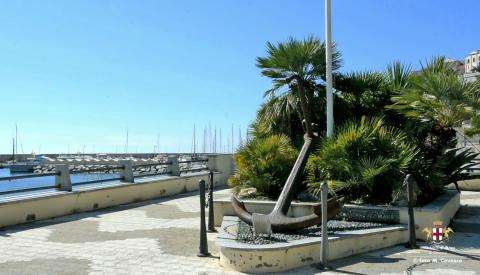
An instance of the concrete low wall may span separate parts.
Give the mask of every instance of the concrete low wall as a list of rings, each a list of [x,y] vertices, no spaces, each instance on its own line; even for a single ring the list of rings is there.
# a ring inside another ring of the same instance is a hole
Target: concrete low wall
[[[426,227],[432,227],[434,221],[441,221],[446,227],[460,207],[460,194],[453,190],[449,190],[426,206],[414,208],[417,239],[426,240],[426,235],[422,230]],[[339,215],[339,219],[345,219],[357,221],[367,221],[397,224],[408,224],[408,209],[405,207],[384,207],[353,205],[347,204]],[[224,216],[234,216],[235,214],[231,205],[231,201],[228,197],[227,199],[218,199],[214,200],[214,212],[216,226],[220,226]],[[243,200],[244,204],[248,211],[266,215],[272,211],[275,203],[274,201]],[[297,203],[293,202],[289,210],[288,215],[294,217],[306,216],[314,212],[312,207],[316,203]]]
[[[448,226],[460,207],[460,194],[455,190],[449,190],[424,207],[414,207],[414,213],[417,239],[426,240],[426,233],[422,232],[423,229],[427,227],[432,228],[434,220],[442,222],[444,226]],[[400,223],[404,224],[408,224],[408,210],[405,206],[399,209],[400,217]]]
[[[459,181],[458,184],[460,190],[469,191],[480,191],[480,179],[472,179],[474,180]],[[453,183],[448,186],[449,189],[455,190],[456,188]]]
[[[138,179],[136,183],[121,183],[105,187],[80,191],[64,192],[55,192],[40,196],[22,197],[22,199],[4,201],[0,203],[0,227],[9,226],[39,220],[93,210],[115,206],[117,205],[154,199],[187,192],[198,190],[198,182],[201,178],[208,182],[208,173],[201,173],[194,175],[165,178],[157,177]],[[214,173],[214,180],[215,186],[221,186],[225,185],[225,181],[218,181],[221,177],[221,173]]]
[[[219,248],[220,254],[220,264],[225,268],[247,273],[272,272],[280,272],[320,262],[320,251],[321,237],[310,238],[270,244],[261,245],[247,244],[236,241],[236,235],[229,233],[223,229],[230,227],[232,232],[236,232],[233,228],[238,222],[238,218],[234,217],[226,217],[222,225],[222,230],[217,238],[216,244]],[[404,243],[408,242],[408,231],[405,226],[397,225],[370,229],[342,232],[329,236],[328,259],[332,260]]]
[[[0,228],[23,223],[103,208],[129,203],[149,200],[191,191],[198,190],[198,181],[201,179],[208,180],[208,172],[188,174],[180,176],[173,176],[169,177],[161,176],[154,176],[134,179],[136,183],[105,182],[101,188],[99,185],[89,187],[89,186],[78,187],[75,191],[69,192],[60,191],[40,194],[26,195],[9,198],[2,198],[0,201]],[[214,172],[214,182],[215,186],[226,186],[228,177],[232,175],[234,168],[233,159],[231,154],[209,154],[208,168]]]

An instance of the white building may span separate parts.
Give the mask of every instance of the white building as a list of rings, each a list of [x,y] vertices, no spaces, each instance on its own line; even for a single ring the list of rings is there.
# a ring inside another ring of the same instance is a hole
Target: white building
[[[471,53],[466,57],[464,62],[465,66],[465,73],[472,73],[473,69],[474,69],[480,66],[480,50],[476,50],[478,51],[474,51]]]

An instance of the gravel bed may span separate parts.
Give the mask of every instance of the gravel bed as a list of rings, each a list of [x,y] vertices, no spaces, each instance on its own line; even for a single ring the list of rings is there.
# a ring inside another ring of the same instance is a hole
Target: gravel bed
[[[243,243],[254,244],[268,244],[303,239],[311,237],[321,237],[321,226],[314,226],[290,233],[273,233],[270,235],[255,235],[251,226],[240,220],[237,238],[237,240]],[[330,220],[327,224],[328,232],[329,234],[341,231],[345,231],[358,230],[378,227],[387,226],[387,224],[368,222],[356,222],[350,221]]]

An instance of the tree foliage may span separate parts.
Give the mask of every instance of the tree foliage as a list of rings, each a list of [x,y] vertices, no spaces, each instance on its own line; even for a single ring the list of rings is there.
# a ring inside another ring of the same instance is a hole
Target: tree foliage
[[[325,104],[323,82],[325,78],[325,45],[317,38],[311,36],[303,40],[290,38],[286,41],[275,44],[268,42],[266,49],[266,56],[257,58],[257,67],[261,69],[261,73],[272,80],[273,87],[264,93],[267,102],[261,106],[254,127],[257,130],[253,133],[263,136],[271,134],[287,134],[297,145],[301,144],[303,133],[302,120],[307,119],[315,123],[323,123],[325,117],[322,112],[316,111],[323,109]],[[333,49],[333,70],[339,69],[341,63],[341,57],[338,51]]]
[[[283,135],[272,135],[265,138],[255,138],[248,141],[242,146],[234,156],[237,170],[234,176],[230,178],[229,183],[241,187],[253,187],[257,189],[257,195],[264,196],[271,198],[277,198],[284,184],[295,161],[297,154],[296,150],[292,146],[288,137]]]
[[[338,128],[336,137],[330,138],[324,138],[315,154],[311,156],[307,165],[309,188],[315,194],[320,193],[320,182],[325,181],[329,182],[331,187],[351,200],[361,199],[367,202],[383,203],[391,201],[391,191],[401,183],[417,150],[413,144],[409,143],[406,134],[400,130],[393,127],[385,125],[384,120],[378,117],[362,117],[360,121],[354,120],[348,121]]]
[[[446,184],[455,181],[469,163],[472,156],[457,152],[458,156],[451,156],[449,149],[456,146],[456,128],[470,119],[472,127],[465,133],[470,134],[480,133],[480,81],[466,82],[455,70],[451,62],[442,57],[437,57],[422,65],[417,72],[410,66],[397,61],[389,64],[384,71],[358,71],[344,74],[337,72],[342,63],[340,53],[334,48],[333,54],[334,84],[334,117],[339,132],[335,138],[330,139],[322,138],[320,148],[309,161],[307,177],[311,192],[317,192],[319,183],[326,179],[338,190],[352,199],[360,199],[371,202],[386,202],[390,199],[392,190],[398,187],[406,173],[413,174],[421,190],[420,201],[426,202],[443,191]],[[268,155],[266,151],[255,155],[252,150],[257,147],[267,150],[266,142],[272,137],[288,138],[293,149],[302,146],[304,133],[309,132],[304,121],[308,119],[316,125],[315,131],[322,137],[326,128],[325,105],[326,92],[325,85],[325,44],[311,36],[301,40],[290,38],[286,41],[277,43],[267,43],[265,56],[256,58],[256,66],[261,70],[261,74],[272,80],[272,87],[264,93],[265,102],[259,108],[256,119],[251,125],[250,132],[254,138],[250,149],[242,146],[238,157],[244,167],[254,168],[262,157]],[[274,173],[257,171],[250,172],[252,177],[247,176],[248,169],[239,170],[232,182],[241,186],[256,186],[265,194],[278,194],[280,185],[286,178],[286,163],[280,159],[281,154],[276,158],[271,158],[273,166],[275,161],[283,170]],[[260,166],[265,171],[269,171],[275,167]],[[275,153],[276,148],[270,147]]]

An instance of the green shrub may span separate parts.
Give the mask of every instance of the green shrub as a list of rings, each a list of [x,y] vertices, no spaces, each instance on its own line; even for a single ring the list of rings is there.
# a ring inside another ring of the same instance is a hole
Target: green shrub
[[[336,136],[332,138],[326,138],[322,140],[317,151],[309,159],[307,166],[309,190],[317,196],[320,191],[320,185],[321,181],[327,181],[335,192],[345,195],[349,201],[360,200],[364,202],[379,203],[385,203],[390,202],[393,191],[401,185],[409,166],[417,151],[416,147],[408,142],[406,134],[398,129],[385,125],[383,119],[376,117],[371,118],[362,117],[360,121],[347,121],[339,128]]]
[[[423,165],[429,169],[423,169],[423,171],[416,171],[421,175],[416,177],[425,179],[419,182],[419,187],[422,192],[420,199],[427,203],[445,191],[445,185],[453,183],[459,192],[458,182],[475,178],[477,177],[467,172],[468,169],[478,164],[474,160],[479,154],[474,152],[469,148],[453,148],[445,151],[435,162]],[[417,168],[415,165],[411,168]]]
[[[241,188],[249,187],[253,187],[257,189],[257,196],[264,196],[272,199],[276,199],[280,193],[294,163],[297,155],[296,150],[292,147],[290,139],[284,135],[273,135],[265,138],[254,138],[241,147],[234,157],[235,159],[237,170],[235,175],[229,179],[229,183],[237,186]]]

